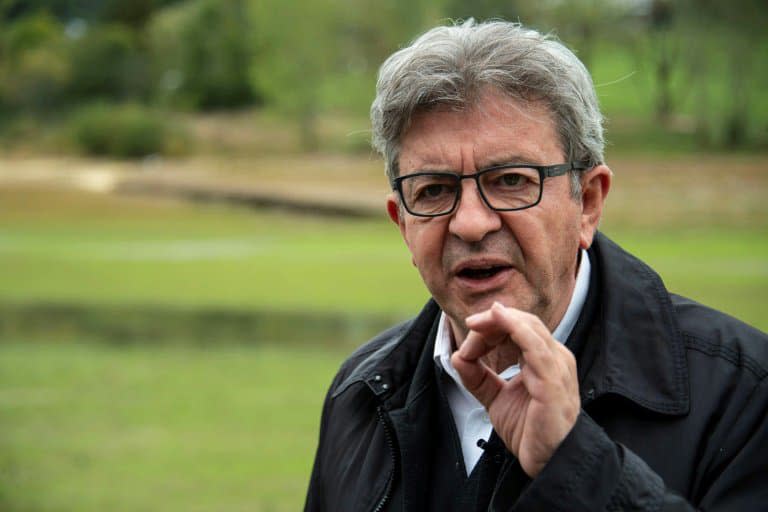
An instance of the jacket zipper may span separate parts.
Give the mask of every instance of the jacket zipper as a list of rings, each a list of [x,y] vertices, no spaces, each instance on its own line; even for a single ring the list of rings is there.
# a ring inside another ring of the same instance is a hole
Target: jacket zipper
[[[390,499],[395,477],[395,472],[397,468],[397,453],[395,446],[386,416],[382,406],[376,407],[379,420],[383,426],[385,438],[389,449],[392,462],[392,469],[388,478],[384,493],[377,505],[373,510],[373,512],[381,512],[389,500]]]

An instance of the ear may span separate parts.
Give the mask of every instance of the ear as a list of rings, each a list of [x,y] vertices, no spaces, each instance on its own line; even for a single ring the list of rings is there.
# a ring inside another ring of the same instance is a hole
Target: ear
[[[404,220],[402,216],[402,209],[397,197],[394,193],[391,193],[387,196],[386,205],[388,215],[393,222],[398,225],[402,237],[412,256],[411,260],[413,265],[416,266],[416,263],[411,250],[410,252],[410,245],[406,233],[406,228]]]
[[[387,197],[386,202],[386,206],[388,215],[391,220],[396,224],[397,224],[404,238],[405,238],[405,227],[401,209],[398,199],[394,193],[390,193]]]
[[[580,232],[580,246],[586,250],[590,247],[601,218],[606,198],[610,189],[612,178],[612,171],[605,165],[601,164],[593,168],[582,177],[582,188],[581,201],[582,207]]]

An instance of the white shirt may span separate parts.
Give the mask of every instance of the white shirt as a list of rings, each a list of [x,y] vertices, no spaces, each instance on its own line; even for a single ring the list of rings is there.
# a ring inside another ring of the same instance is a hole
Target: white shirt
[[[451,378],[446,389],[447,399],[454,419],[461,444],[467,476],[472,470],[484,451],[476,445],[479,439],[488,440],[493,429],[487,412],[480,402],[465,388],[458,373],[451,364],[450,358],[453,351],[451,330],[445,313],[441,313],[435,342],[434,359]],[[553,338],[564,344],[576,324],[585,302],[589,286],[591,267],[587,252],[582,250],[581,258],[573,294],[565,314],[553,334]],[[519,373],[519,367],[516,363],[499,373],[504,380],[509,380]]]

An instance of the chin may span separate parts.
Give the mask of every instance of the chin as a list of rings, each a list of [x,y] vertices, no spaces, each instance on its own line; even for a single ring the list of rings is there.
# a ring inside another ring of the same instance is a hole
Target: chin
[[[470,307],[472,310],[469,314],[480,312],[487,310],[496,302],[506,307],[514,308],[529,313],[537,314],[543,308],[537,307],[541,301],[537,301],[533,295],[521,299],[514,296],[499,294],[490,294],[487,296],[483,297],[478,300],[473,302]]]

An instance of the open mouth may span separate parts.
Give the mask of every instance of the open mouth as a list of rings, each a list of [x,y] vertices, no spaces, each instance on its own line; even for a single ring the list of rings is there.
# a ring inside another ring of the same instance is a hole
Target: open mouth
[[[457,275],[462,278],[476,280],[481,280],[490,278],[512,267],[501,265],[494,265],[492,266],[483,267],[465,268],[459,271]]]

